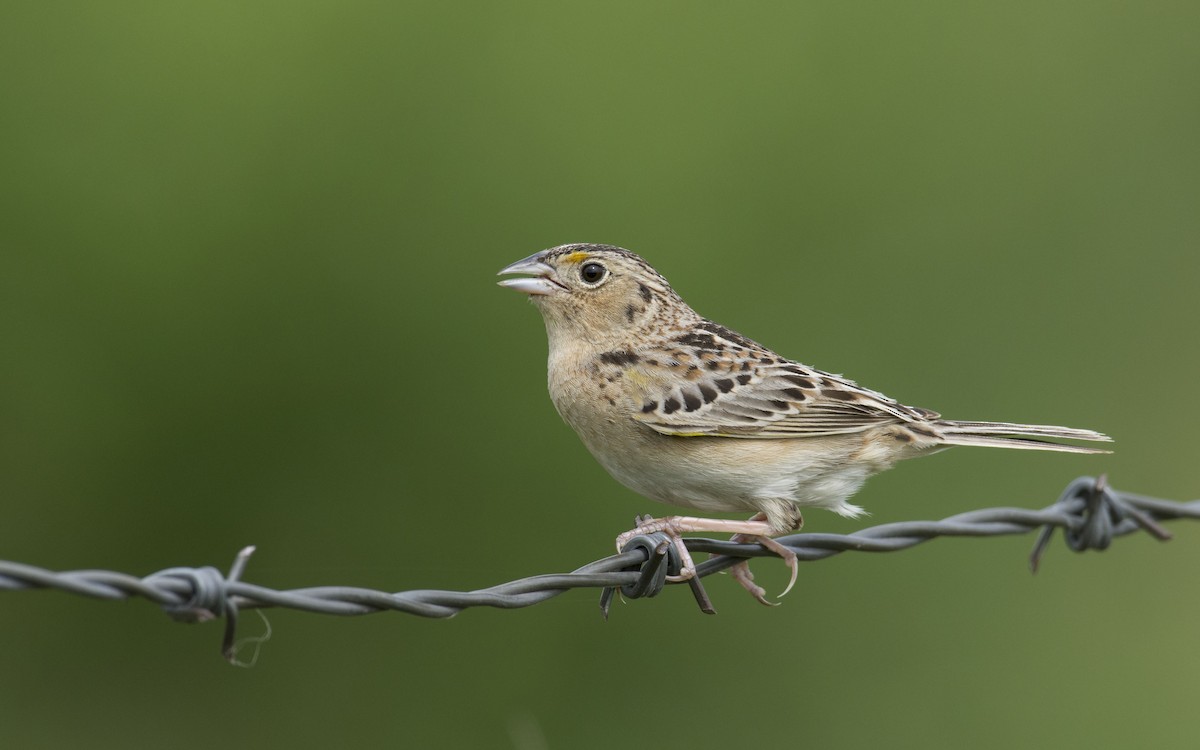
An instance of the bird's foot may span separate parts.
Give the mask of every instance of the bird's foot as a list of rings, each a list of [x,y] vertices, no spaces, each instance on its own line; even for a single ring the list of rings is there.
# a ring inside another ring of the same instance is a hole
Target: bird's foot
[[[731,536],[731,541],[740,543],[745,542],[757,543],[781,557],[790,570],[790,579],[786,588],[779,596],[781,598],[791,591],[796,581],[798,573],[798,558],[794,551],[781,544],[767,534],[756,534],[738,533]],[[759,602],[768,606],[777,606],[778,602],[771,602],[766,599],[764,589],[754,583],[754,577],[749,567],[749,560],[742,560],[729,569],[729,574]],[[764,523],[768,517],[765,513],[760,512],[747,521],[750,523]],[[792,531],[799,530],[803,525],[803,518],[798,514]]]
[[[681,516],[654,518],[647,516],[637,517],[635,528],[616,537],[616,545],[619,552],[633,538],[640,535],[661,532],[671,540],[681,559],[681,571],[676,575],[668,576],[667,580],[673,582],[688,581],[696,576],[696,567],[683,541],[682,534],[688,532],[718,532],[731,533],[756,540],[768,539],[773,530],[762,515],[761,520],[758,516],[748,521],[739,521]],[[790,552],[776,542],[775,547]],[[778,552],[774,547],[764,544],[769,549]]]
[[[684,582],[696,577],[696,568],[693,560],[683,541],[681,534],[686,530],[679,522],[687,517],[666,517],[656,519],[647,515],[635,518],[635,528],[621,534],[616,539],[617,550],[621,551],[630,540],[638,536],[656,533],[662,533],[666,535],[678,554],[680,562],[679,574],[667,576],[667,580],[673,582]]]
[[[754,576],[750,569],[748,560],[741,560],[728,570],[729,575],[745,589],[759,602],[764,605],[771,606],[777,606],[779,602],[772,602],[767,600],[765,590],[760,586],[754,583]]]
[[[730,540],[736,542],[751,542],[759,544],[782,558],[790,571],[790,579],[786,589],[779,595],[780,599],[792,590],[797,579],[798,573],[798,559],[796,553],[769,536],[736,534]],[[778,602],[768,601],[765,597],[765,592],[763,588],[754,583],[754,577],[749,567],[749,560],[742,560],[729,569],[729,574],[759,602],[768,606],[777,606]]]

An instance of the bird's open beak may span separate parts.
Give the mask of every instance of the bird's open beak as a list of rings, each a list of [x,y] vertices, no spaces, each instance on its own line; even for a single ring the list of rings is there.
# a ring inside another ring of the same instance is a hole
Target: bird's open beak
[[[529,274],[529,277],[506,279],[498,282],[499,285],[533,296],[540,296],[549,295],[565,289],[563,285],[553,279],[554,269],[549,265],[540,261],[543,253],[539,252],[516,262],[499,271],[498,275],[517,274]]]

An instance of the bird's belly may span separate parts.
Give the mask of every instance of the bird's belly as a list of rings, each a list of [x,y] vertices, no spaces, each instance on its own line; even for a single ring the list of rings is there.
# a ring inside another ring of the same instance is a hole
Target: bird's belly
[[[861,436],[812,439],[749,439],[714,437],[680,437],[661,435],[631,420],[623,437],[607,434],[605,430],[581,435],[585,444],[607,471],[621,483],[639,493],[666,503],[709,512],[723,512],[768,510],[765,504],[784,502],[801,506],[826,508],[848,515],[857,515],[861,510],[844,502],[859,489],[871,471],[869,465],[852,459],[862,446]],[[622,449],[615,446],[637,446]]]

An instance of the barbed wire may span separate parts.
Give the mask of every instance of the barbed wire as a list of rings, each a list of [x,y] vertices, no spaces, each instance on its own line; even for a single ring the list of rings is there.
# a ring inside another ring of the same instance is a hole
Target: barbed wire
[[[509,609],[531,606],[575,588],[602,588],[601,608],[605,618],[617,590],[628,600],[657,596],[679,568],[679,558],[666,534],[658,533],[634,537],[620,553],[580,567],[569,573],[537,575],[474,591],[416,590],[395,593],[358,587],[322,586],[280,591],[240,580],[254,547],[241,550],[227,575],[213,567],[174,567],[142,577],[105,570],[54,571],[16,562],[0,561],[0,590],[54,589],[100,599],[144,598],[159,605],[175,620],[198,623],[223,617],[226,621],[222,653],[231,663],[248,666],[255,661],[241,662],[236,656],[247,643],[257,650],[270,635],[269,623],[264,637],[235,641],[240,610],[279,607],[318,613],[348,616],[394,611],[432,618],[448,618],[467,608],[483,606]],[[1028,562],[1034,573],[1055,529],[1062,529],[1069,548],[1077,552],[1106,549],[1114,538],[1142,530],[1165,542],[1172,536],[1159,522],[1182,519],[1200,520],[1200,499],[1182,503],[1115,491],[1103,477],[1081,477],[1071,482],[1055,503],[1041,510],[1005,507],[974,510],[935,521],[913,521],[884,524],[847,534],[799,533],[775,540],[794,551],[799,561],[817,561],[848,551],[889,552],[906,549],[938,537],[980,537],[1014,535],[1040,530]],[[760,545],[687,537],[687,550],[715,555],[696,566],[697,575],[687,582],[703,612],[715,612],[700,579],[732,566],[742,559],[776,555]]]

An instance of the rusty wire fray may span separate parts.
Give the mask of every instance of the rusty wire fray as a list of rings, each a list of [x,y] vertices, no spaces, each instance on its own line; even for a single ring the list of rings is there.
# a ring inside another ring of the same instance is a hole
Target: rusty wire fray
[[[665,587],[668,575],[679,573],[679,559],[669,539],[661,533],[638,536],[628,542],[620,553],[582,566],[570,573],[533,576],[474,591],[417,590],[395,593],[346,586],[324,586],[280,591],[240,580],[254,547],[240,551],[227,575],[212,567],[173,567],[142,578],[105,570],[52,571],[20,563],[0,561],[0,590],[56,589],[99,599],[145,598],[159,605],[175,620],[193,623],[225,618],[222,655],[233,664],[249,667],[270,633],[236,642],[238,615],[241,610],[279,607],[333,615],[363,615],[392,610],[430,618],[448,618],[469,607],[519,608],[534,605],[574,588],[602,588],[600,607],[606,619],[617,590],[627,599],[656,597]],[[1200,500],[1174,502],[1114,490],[1103,477],[1081,477],[1071,482],[1054,504],[1041,510],[1004,507],[975,510],[936,521],[915,521],[884,524],[848,534],[799,533],[775,540],[796,552],[799,561],[817,561],[848,551],[891,552],[912,547],[937,537],[977,537],[1015,535],[1040,530],[1028,562],[1035,573],[1055,529],[1061,529],[1071,551],[1106,550],[1114,538],[1142,530],[1165,542],[1172,536],[1159,522],[1182,519],[1200,520]],[[686,538],[687,550],[714,555],[697,566],[697,576],[687,581],[701,610],[716,613],[700,579],[751,557],[775,556],[759,544]],[[255,646],[250,662],[238,661],[237,654],[246,643]]]

